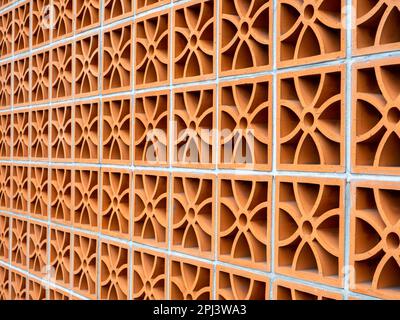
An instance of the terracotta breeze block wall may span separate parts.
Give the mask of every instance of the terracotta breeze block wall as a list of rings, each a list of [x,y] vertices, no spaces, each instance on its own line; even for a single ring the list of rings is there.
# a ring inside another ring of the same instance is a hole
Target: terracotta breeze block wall
[[[0,0],[0,299],[255,299],[259,300],[400,299],[400,32],[400,1],[388,0],[28,0],[12,1]]]

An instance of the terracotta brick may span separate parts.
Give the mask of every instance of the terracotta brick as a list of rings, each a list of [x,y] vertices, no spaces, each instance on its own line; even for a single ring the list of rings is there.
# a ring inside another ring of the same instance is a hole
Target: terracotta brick
[[[74,122],[75,126],[74,131],[74,152],[75,160],[79,162],[86,162],[95,163],[99,162],[99,154],[100,150],[99,146],[100,140],[99,136],[100,122],[100,110],[99,103],[100,105],[99,99],[76,103],[75,106],[75,117]]]
[[[30,185],[29,190],[29,211],[31,216],[43,220],[47,220],[48,214],[48,204],[50,195],[49,192],[49,170],[47,166],[43,165],[31,165],[30,168],[29,181]]]
[[[100,24],[100,0],[76,0],[75,11],[75,19],[76,27],[75,32],[82,32],[92,28],[98,27]]]
[[[12,225],[11,253],[11,263],[15,266],[25,269],[29,266],[27,265],[28,261],[28,243],[29,239],[28,232],[28,221],[24,219],[13,218]]]
[[[132,114],[131,109],[132,109],[130,96],[121,96],[117,98],[111,98],[103,100],[103,114],[102,133],[103,131],[102,144],[103,151],[102,154],[103,163],[130,164],[132,160],[132,127],[131,120]]]
[[[130,22],[121,26],[115,27],[111,29],[107,29],[103,34],[103,57],[102,59],[103,93],[110,93],[130,90],[132,86],[132,79],[131,79],[133,55],[132,50],[132,26]],[[113,4],[114,0],[111,1]]]
[[[173,41],[174,45],[173,50],[173,78],[175,83],[210,79],[215,77],[216,25],[215,21],[216,17],[216,1],[212,0],[196,0],[174,7],[173,19],[174,35]]]
[[[299,284],[281,280],[276,280],[274,283],[274,300],[342,300],[343,297],[339,294],[320,289],[306,285]]]
[[[5,58],[11,54],[13,49],[13,11],[9,10],[0,15],[0,56]]]
[[[268,177],[245,176],[243,177],[231,175],[220,175],[218,183],[219,192],[218,197],[218,225],[218,260],[247,267],[261,269],[265,271],[269,270],[270,264],[270,236],[272,179]]]
[[[97,232],[99,223],[99,201],[100,193],[99,168],[83,167],[74,171],[75,178],[73,187],[74,189],[74,199],[73,222],[74,226],[77,227],[90,230]]]
[[[215,177],[212,175],[182,174],[174,173],[172,184],[172,214],[173,220],[171,221],[172,235],[172,248],[175,250],[198,256],[209,258],[213,258],[214,248],[214,239],[215,235],[214,230],[215,212],[214,208],[215,200]]]
[[[53,33],[52,37],[52,41],[62,38],[70,37],[73,33],[74,10],[73,6],[75,1],[73,0],[52,0],[53,12],[54,17],[52,25],[53,25],[52,32]]]
[[[50,280],[65,287],[69,287],[71,283],[71,267],[72,249],[71,245],[72,235],[70,232],[65,229],[61,228],[55,228],[51,227],[50,232],[50,262],[49,264],[51,272],[50,276],[51,278]]]
[[[133,14],[133,10],[134,2],[133,0],[104,0],[104,22],[108,23],[116,20],[120,20]]]
[[[389,51],[400,50],[400,36],[395,27],[400,23],[400,5],[395,1],[387,0],[379,1],[379,3],[363,0],[353,0],[354,11],[356,12],[355,18],[355,27],[353,30],[353,50],[355,54],[366,54]]]
[[[17,271],[10,271],[10,300],[27,300],[27,297],[28,281],[25,275]]]
[[[398,261],[400,254],[400,237],[398,216],[398,212],[400,189],[398,183],[388,183],[373,181],[365,182],[354,182],[351,189],[352,201],[350,251],[350,264],[354,269],[353,277],[351,280],[352,291],[382,298],[383,299],[400,299],[400,294],[399,285],[400,269]]]
[[[136,6],[135,7],[136,9],[136,13],[139,13],[156,8],[170,3],[170,0],[137,0],[135,2]]]
[[[27,300],[35,300],[33,301],[45,300],[47,299],[46,294],[47,296],[46,288],[42,283],[32,279],[29,279],[28,283],[28,287]]]
[[[137,19],[135,24],[136,32],[135,46],[136,50],[135,77],[135,87],[139,89],[149,87],[167,85],[169,82],[170,75],[169,52],[170,35],[169,26],[170,18],[169,9]]]
[[[102,197],[101,228],[101,232],[113,236],[128,239],[130,239],[130,219],[131,205],[131,174],[128,170],[118,169],[102,169]]]
[[[129,293],[129,273],[128,269],[129,259],[129,248],[124,245],[112,242],[101,242],[101,251],[100,255],[101,259],[100,270],[100,299],[105,300],[127,300]]]
[[[76,40],[75,47],[75,82],[75,95],[79,97],[81,96],[94,95],[98,93],[99,69],[99,61],[100,57],[99,53],[99,36],[95,34],[88,36],[82,37]]]
[[[51,139],[51,157],[52,161],[56,161],[67,162],[71,161],[72,151],[72,123],[73,107],[70,105],[66,105],[57,105],[51,108],[51,131],[50,135]]]
[[[288,0],[281,0],[278,5],[278,16],[277,29],[278,39],[277,50],[278,66],[283,67],[295,65],[314,63],[316,62],[344,58],[346,41],[345,30],[345,0],[336,1],[333,3],[330,1],[306,0],[302,0],[295,2]]]
[[[49,300],[71,300],[71,297],[70,293],[66,292],[66,291],[55,288],[49,288]]]
[[[167,259],[165,254],[145,249],[140,249],[138,248],[133,251],[133,290],[132,299],[137,300],[165,300],[166,296],[166,291]]]
[[[51,52],[51,80],[52,78],[51,96],[53,100],[59,100],[59,99],[71,96],[73,93],[72,83],[75,82],[74,70],[73,63],[74,65],[73,52],[73,43],[67,43],[53,48]]]
[[[11,83],[13,73],[12,72],[12,64],[10,63],[2,63],[0,66],[0,107],[1,109],[10,108],[11,106],[11,94],[12,90]],[[1,21],[1,17],[0,15],[0,19]],[[1,51],[1,46],[0,49]]]
[[[255,78],[221,83],[219,93],[219,127],[220,133],[219,138],[219,167],[235,169],[242,168],[256,170],[271,170],[272,148],[272,79],[270,76]]]
[[[28,208],[29,186],[29,167],[21,165],[14,165],[12,168],[12,209],[16,212],[24,214],[28,214]]]
[[[50,127],[50,116],[48,107],[44,107],[40,108],[36,108],[31,110],[31,135],[30,148],[31,146],[30,154],[31,158],[37,160],[48,160],[49,158],[50,141],[49,137]]]
[[[269,300],[269,278],[265,276],[262,276],[248,272],[220,266],[217,266],[217,300]]]
[[[7,113],[0,113],[0,158],[3,159],[9,159],[11,155],[11,143],[12,145],[11,136],[12,129],[11,122],[12,120],[10,111]]]
[[[34,274],[40,277],[44,277],[46,275],[47,267],[48,243],[47,245],[48,233],[48,228],[46,224],[40,223],[36,223],[30,222],[29,227],[29,272]]]
[[[139,242],[150,245],[154,245],[158,247],[167,247],[168,229],[169,183],[169,174],[158,172],[145,172],[139,171],[134,174],[134,204],[133,227],[133,240]]]
[[[170,115],[169,111],[170,107],[169,95],[169,91],[165,90],[163,91],[154,91],[147,93],[135,95],[134,130],[135,135],[134,140],[134,164],[142,166],[167,166],[169,159],[169,129]]]
[[[180,167],[213,168],[216,161],[215,141],[216,115],[216,92],[214,85],[209,86],[198,86],[194,89],[188,88],[174,90],[174,95],[173,118],[174,123],[173,132],[173,165]]]
[[[0,266],[0,300],[9,300],[10,298],[10,280],[9,269],[5,268],[7,267]]]
[[[9,261],[10,236],[11,232],[10,225],[10,219],[9,215],[2,213],[0,215],[0,260],[7,262]]]
[[[170,263],[170,296],[171,300],[210,300],[212,297],[213,284],[212,283],[213,272],[212,265],[197,261],[181,258],[171,258]]]
[[[96,299],[97,295],[97,286],[98,254],[97,245],[98,241],[97,236],[92,236],[82,233],[74,233],[74,250],[73,273],[73,290],[91,299]]]
[[[377,60],[373,62],[355,64],[353,68],[353,93],[352,136],[352,172],[363,173],[391,174],[400,175],[400,156],[397,151],[400,146],[399,133],[400,135],[400,108],[399,102],[400,88],[398,84],[400,80],[400,58],[393,59]]]
[[[26,111],[14,111],[13,116],[13,157],[16,159],[27,159],[29,155],[29,137],[30,131],[29,118],[29,111],[25,110]]]
[[[14,49],[14,53],[19,53],[25,51],[29,49],[30,29],[30,7],[31,1],[25,1],[18,6],[14,8],[13,15],[13,35]]]
[[[25,57],[14,62],[14,88],[13,92],[14,100],[14,105],[16,106],[25,105],[30,102],[30,57]]]
[[[12,185],[11,165],[3,164],[1,165],[0,166],[0,208],[1,208],[5,210],[9,210],[11,207],[11,197],[12,193],[11,189]]]
[[[42,102],[47,102],[50,98],[50,90],[51,86],[50,79],[50,51],[46,50],[47,51],[41,51],[36,54],[32,55],[31,62],[31,97],[33,103]]]
[[[32,47],[34,48],[43,45],[47,44],[50,40],[50,32],[51,28],[50,27],[51,23],[50,16],[51,12],[50,11],[50,2],[53,0],[38,0],[36,1],[31,1],[32,11],[31,21],[32,27]]]
[[[275,251],[275,267],[277,273],[340,287],[343,287],[344,237],[344,181],[338,179],[291,177],[278,177],[277,182],[276,202]]]
[[[220,44],[219,48],[220,56],[220,65],[219,70],[222,75],[231,75],[262,71],[269,69],[272,63],[272,28],[273,12],[271,0],[253,0],[244,4],[239,1],[231,0],[222,0],[220,4]]]
[[[62,167],[52,167],[51,170],[50,189],[51,187],[50,196],[50,204],[51,220],[55,222],[66,224],[71,224],[72,214],[73,201],[72,197],[73,181],[73,171]]]
[[[344,66],[323,68],[313,71],[287,73],[279,77],[279,94],[278,125],[279,138],[278,161],[278,168],[282,170],[319,171],[344,172],[345,140],[344,134],[345,128],[344,92],[345,88]]]

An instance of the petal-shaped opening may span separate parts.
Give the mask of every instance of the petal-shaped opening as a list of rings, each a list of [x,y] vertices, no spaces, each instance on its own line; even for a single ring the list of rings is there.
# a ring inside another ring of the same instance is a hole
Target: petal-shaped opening
[[[375,228],[369,224],[369,223],[362,219],[358,218],[355,225],[355,233],[358,237],[355,237],[355,254],[361,254],[365,252],[369,251],[376,247],[381,241],[381,237]]]
[[[394,6],[388,16],[386,20],[387,21],[383,21],[380,23],[384,23],[380,37],[379,42],[379,44],[387,44],[396,43],[400,42],[400,33],[398,29],[398,25],[400,20],[400,11],[398,7]]]
[[[379,156],[379,164],[380,166],[389,167],[393,167],[398,168],[400,165],[400,152],[399,154],[400,146],[400,140],[399,136],[395,133],[393,132],[388,138],[385,143]]]

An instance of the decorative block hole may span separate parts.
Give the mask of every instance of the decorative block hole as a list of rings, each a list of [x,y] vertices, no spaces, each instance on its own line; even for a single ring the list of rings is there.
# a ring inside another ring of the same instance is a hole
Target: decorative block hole
[[[278,168],[282,170],[333,172],[343,172],[345,160],[345,139],[344,135],[345,125],[345,111],[344,107],[345,89],[344,66],[321,68],[316,71],[295,72],[291,74],[286,74],[279,78],[278,138]]]
[[[243,177],[230,175],[220,175],[218,183],[219,189],[218,222],[219,220],[218,235],[218,250],[219,260],[247,267],[261,269],[265,271],[269,270],[270,262],[270,235],[272,180],[265,177],[247,176]]]
[[[190,254],[207,258],[212,258],[214,251],[214,222],[215,214],[214,209],[215,205],[215,179],[213,175],[174,174],[172,184],[172,244],[172,249]]]
[[[166,267],[166,258],[165,254],[145,249],[137,249],[133,251],[133,292],[132,299],[137,300],[164,300],[166,297],[166,276],[167,272]]]
[[[169,9],[145,17],[137,20],[135,25],[136,29],[136,34],[135,45],[136,43],[135,84],[135,88],[144,88],[154,86],[168,85],[170,75],[169,52],[169,39],[170,35],[169,26]]]
[[[242,271],[220,266],[217,266],[217,300],[269,300],[269,278],[265,276],[262,276],[248,272]]]
[[[336,179],[281,177],[280,177],[277,179],[275,244],[275,265],[277,273],[339,287],[343,287],[344,239],[344,181]]]
[[[169,174],[150,171],[152,172],[138,172],[134,174],[134,204],[133,227],[133,240],[139,242],[150,245],[154,245],[158,247],[166,247],[168,236],[168,218],[169,184]]]
[[[131,173],[127,170],[119,169],[102,169],[102,201],[101,232],[113,236],[128,239],[130,239],[130,223],[131,199]]]
[[[126,246],[118,243],[110,242],[101,242],[101,251],[100,255],[101,259],[100,270],[100,299],[105,300],[127,300],[129,297],[129,273],[128,269],[129,259],[129,248]]]
[[[134,130],[135,134],[134,141],[134,164],[144,166],[165,166],[168,164],[169,154],[169,116],[170,103],[169,98],[169,91],[153,91],[149,94],[147,93],[135,95],[135,109],[134,116],[135,125]]]
[[[240,168],[256,170],[271,170],[272,148],[272,78],[268,76],[264,77],[222,83],[220,88],[219,111],[219,128],[220,132],[219,141],[219,167],[235,169]]]
[[[272,1],[268,0],[253,0],[246,3],[233,0],[222,0],[220,4],[220,44],[219,48],[220,56],[220,72],[223,76],[255,72],[269,70],[272,63],[272,15],[273,11],[272,6]]]

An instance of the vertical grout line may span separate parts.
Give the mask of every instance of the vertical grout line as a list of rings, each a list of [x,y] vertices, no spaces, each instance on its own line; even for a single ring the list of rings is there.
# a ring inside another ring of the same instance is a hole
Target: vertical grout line
[[[350,276],[351,276],[350,255],[350,226],[351,204],[351,192],[350,188],[351,180],[351,136],[352,102],[352,65],[351,61],[352,53],[352,32],[353,26],[352,15],[356,13],[353,11],[352,0],[346,0],[346,7],[343,8],[345,16],[346,44],[346,71],[345,94],[345,131],[346,165],[345,163],[346,171],[346,180],[344,200],[345,218],[344,243],[344,264],[342,272],[344,276],[344,299],[348,300]]]
[[[171,7],[169,10],[169,27],[170,31],[169,36],[169,80],[169,120],[167,125],[168,131],[168,146],[167,150],[168,154],[168,166],[172,171],[172,166],[174,155],[174,140],[175,130],[173,113],[173,109],[174,99],[172,86],[173,80],[173,75],[174,69],[173,62],[174,51],[173,53],[174,25],[174,17],[173,0],[171,0]],[[173,214],[173,201],[172,197],[173,179],[173,173],[168,173],[168,187],[167,191],[168,207],[168,218],[167,229],[168,249],[166,258],[166,284],[165,288],[166,292],[166,300],[171,300],[170,289],[170,280],[171,276],[170,263],[170,257],[172,236]]]
[[[277,170],[276,172],[277,163],[276,165],[277,143],[277,127],[276,123],[277,119],[277,87],[276,89],[277,81],[277,76],[276,72],[277,68],[277,58],[276,54],[277,50],[277,25],[278,19],[277,12],[278,0],[270,0],[272,5],[269,10],[272,10],[272,36],[270,41],[272,42],[272,70],[273,68],[272,83],[268,84],[272,87],[272,103],[269,105],[272,109],[272,149],[272,168],[271,191],[272,192],[271,199],[271,222],[269,227],[270,229],[270,269],[271,273],[270,286],[270,300],[273,300],[273,281],[275,277],[275,222],[275,204],[276,182]]]
[[[218,235],[219,237],[218,228],[219,219],[218,208],[218,190],[219,186],[218,175],[219,146],[218,144],[219,130],[219,105],[220,101],[219,97],[220,83],[219,75],[220,65],[220,55],[219,49],[221,36],[220,35],[220,22],[221,16],[220,11],[222,8],[222,1],[214,0],[215,2],[214,8],[215,12],[215,35],[216,41],[214,43],[216,47],[215,50],[215,64],[216,84],[214,89],[215,99],[215,106],[214,110],[215,114],[214,118],[215,120],[215,125],[212,131],[214,134],[213,140],[214,148],[212,148],[212,152],[216,152],[212,156],[213,161],[215,161],[215,181],[214,189],[213,191],[215,196],[214,211],[214,252],[212,294],[212,299],[216,301],[217,295],[217,270],[216,266],[218,262]]]

